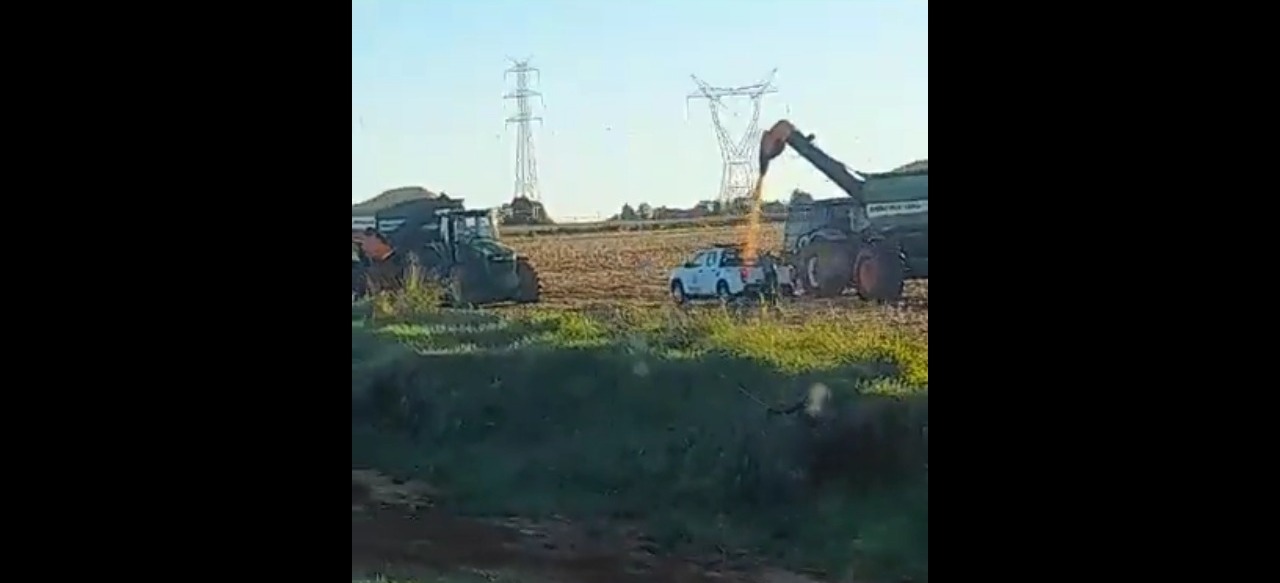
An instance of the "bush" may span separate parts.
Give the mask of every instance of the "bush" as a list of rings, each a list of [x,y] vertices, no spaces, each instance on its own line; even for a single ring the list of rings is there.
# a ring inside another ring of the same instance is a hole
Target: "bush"
[[[383,289],[374,291],[371,295],[369,302],[372,309],[372,317],[376,320],[405,320],[427,316],[436,312],[442,304],[445,294],[440,284],[430,277],[427,273],[415,260],[409,263],[399,289]]]

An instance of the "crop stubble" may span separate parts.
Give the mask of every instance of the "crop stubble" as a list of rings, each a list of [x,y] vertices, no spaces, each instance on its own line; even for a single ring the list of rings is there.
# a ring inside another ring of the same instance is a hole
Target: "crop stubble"
[[[741,238],[742,227],[714,227],[661,231],[631,231],[577,234],[538,235],[514,238],[511,242],[522,253],[528,255],[539,272],[543,286],[543,305],[572,308],[606,304],[638,306],[665,306],[671,303],[666,279],[670,270],[684,261],[696,250],[718,243],[735,243]],[[830,300],[807,299],[790,304],[787,311],[793,315],[806,317],[827,316],[833,312],[874,314],[877,319],[927,332],[928,306],[928,280],[908,282],[906,308],[876,308],[849,296]],[[780,252],[783,227],[779,222],[761,226],[761,251]]]

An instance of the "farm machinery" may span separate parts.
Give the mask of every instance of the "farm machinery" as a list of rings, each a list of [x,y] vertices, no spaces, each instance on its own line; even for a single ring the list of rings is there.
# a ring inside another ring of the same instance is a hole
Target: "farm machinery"
[[[540,283],[537,272],[525,257],[501,242],[494,209],[464,210],[461,199],[421,198],[399,203],[378,212],[371,218],[353,218],[352,296],[362,296],[370,285],[375,290],[400,288],[410,276],[439,281],[446,290],[447,300],[454,305],[479,305],[512,301],[532,304],[540,299]]]
[[[793,268],[804,294],[819,297],[837,297],[850,287],[862,298],[874,301],[896,301],[902,297],[904,279],[928,278],[928,170],[919,170],[857,175],[816,146],[813,134],[805,135],[786,120],[781,120],[763,135],[759,153],[759,169],[762,180],[770,163],[788,146],[844,191],[849,197],[793,204],[789,209],[784,228],[785,259]]]

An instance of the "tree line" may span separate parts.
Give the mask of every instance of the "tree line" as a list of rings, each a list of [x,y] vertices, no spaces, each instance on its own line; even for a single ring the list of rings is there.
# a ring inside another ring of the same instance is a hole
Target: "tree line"
[[[646,202],[642,202],[637,205],[624,204],[619,213],[610,217],[610,221],[630,221],[663,220],[723,216],[735,216],[746,215],[750,210],[750,200],[745,197],[737,197],[725,202],[707,200],[701,201],[691,209],[683,209],[664,207],[655,208]],[[785,214],[789,205],[810,203],[814,200],[811,194],[795,188],[786,204],[780,201],[767,201],[761,203],[761,212],[765,214]]]

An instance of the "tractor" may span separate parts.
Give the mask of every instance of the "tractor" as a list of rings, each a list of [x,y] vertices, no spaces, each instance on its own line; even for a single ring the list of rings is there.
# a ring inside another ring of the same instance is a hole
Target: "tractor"
[[[423,199],[402,202],[376,213],[373,224],[362,231],[355,230],[357,220],[353,218],[353,239],[360,242],[359,262],[353,260],[353,296],[357,291],[355,282],[361,274],[374,290],[395,289],[404,285],[406,277],[416,276],[437,281],[444,286],[448,303],[455,306],[483,305],[506,302],[536,303],[540,296],[540,282],[536,271],[526,258],[501,242],[495,209],[464,210],[460,199]]]
[[[863,299],[879,302],[894,302],[902,297],[904,280],[928,278],[928,170],[919,170],[857,175],[816,146],[813,134],[805,135],[783,119],[763,135],[759,153],[760,175],[763,179],[771,161],[788,146],[843,190],[849,197],[794,204],[789,207],[784,229],[784,245],[788,263],[792,266],[803,293],[817,297],[837,297],[850,287]]]

